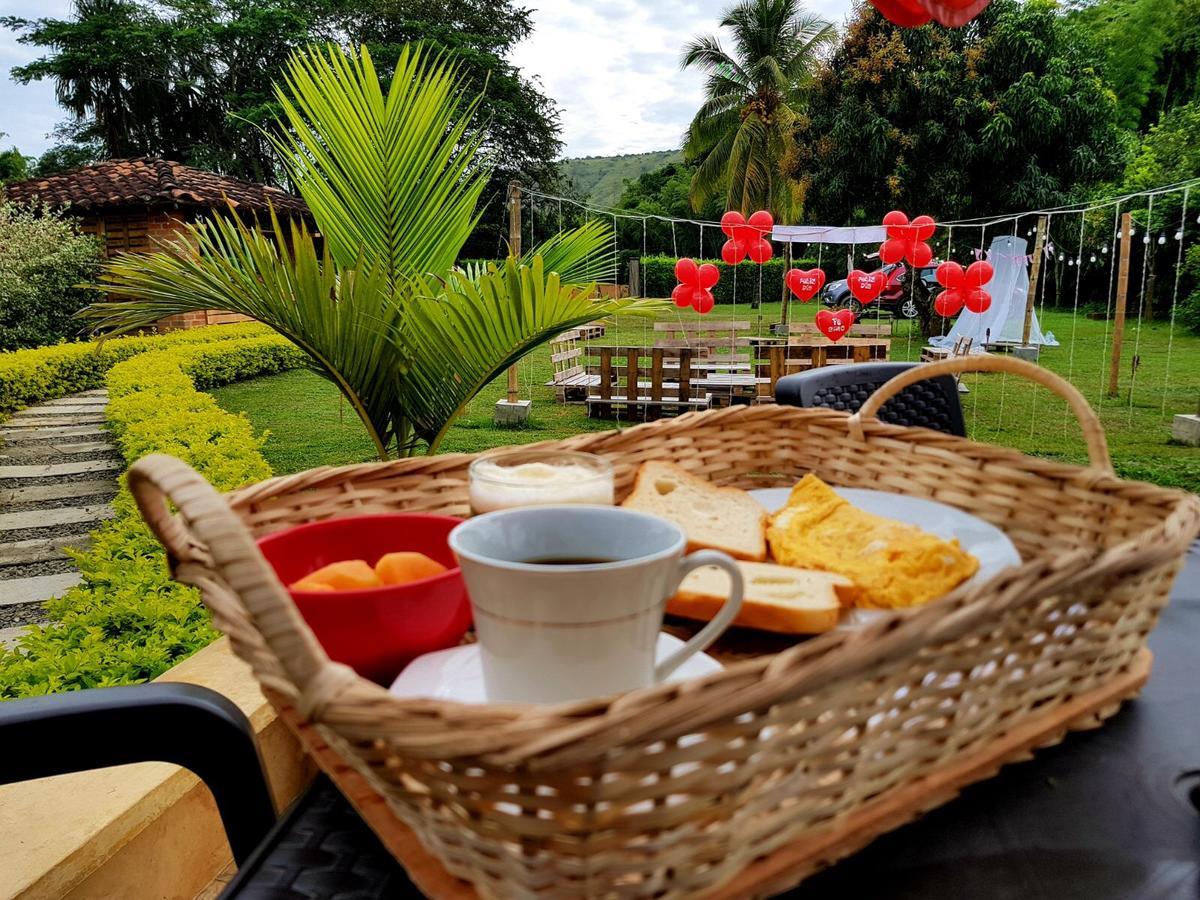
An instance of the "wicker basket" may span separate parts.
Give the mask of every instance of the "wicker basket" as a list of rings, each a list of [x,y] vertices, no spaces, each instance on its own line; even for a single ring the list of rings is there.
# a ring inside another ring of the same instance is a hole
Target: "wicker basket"
[[[831,633],[772,654],[743,659],[704,679],[552,707],[480,705],[399,699],[327,658],[255,546],[253,538],[287,526],[340,515],[400,509],[467,515],[467,454],[322,469],[276,478],[223,497],[185,465],[166,456],[147,457],[131,468],[129,481],[141,511],[167,549],[176,579],[197,586],[239,655],[251,664],[268,697],[427,893],[434,896],[747,897],[786,887],[879,834],[951,798],[958,789],[1074,728],[1093,726],[1139,688],[1149,669],[1145,644],[1200,521],[1196,496],[1114,477],[1097,419],[1074,388],[1043,369],[1013,360],[988,357],[930,364],[905,373],[880,389],[856,417],[825,410],[761,406],[728,408],[544,445],[601,453],[615,464],[619,497],[629,490],[637,466],[648,460],[669,460],[720,483],[749,487],[788,485],[808,470],[837,485],[869,487],[938,500],[970,511],[1007,531],[1026,563],[913,612],[891,614],[863,631]],[[871,418],[887,398],[913,380],[967,369],[1003,369],[1029,376],[1065,396],[1083,424],[1092,466],[1065,465],[931,431],[883,424]]]

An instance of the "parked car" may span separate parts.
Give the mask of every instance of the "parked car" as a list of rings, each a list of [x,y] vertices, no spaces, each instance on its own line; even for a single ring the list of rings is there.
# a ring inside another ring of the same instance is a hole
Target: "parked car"
[[[923,296],[918,296],[907,287],[908,267],[903,263],[884,265],[881,270],[888,275],[887,285],[879,298],[868,305],[879,304],[879,308],[896,316],[911,319],[919,315],[918,303],[928,300],[930,295],[940,290],[935,274],[939,261],[935,260],[919,271],[919,282],[916,287],[916,292],[923,292]],[[827,284],[821,292],[822,305],[838,308],[849,308],[858,315],[865,306],[851,294],[845,278]]]

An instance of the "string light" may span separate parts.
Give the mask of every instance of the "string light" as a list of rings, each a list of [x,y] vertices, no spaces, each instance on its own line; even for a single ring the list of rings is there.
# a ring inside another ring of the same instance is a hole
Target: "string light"
[[[1150,242],[1150,238],[1149,234],[1145,234],[1143,237],[1143,244],[1147,244],[1147,246]]]
[[[1078,265],[1082,265],[1082,260],[1080,256],[1075,257],[1075,264]],[[1094,257],[1093,260],[1094,262]]]
[[[1097,258],[1095,253],[1093,252],[1090,256],[1090,261],[1091,263],[1095,263],[1097,262]]]
[[[1067,261],[1067,265],[1069,266],[1073,266],[1074,264],[1074,260],[1072,259],[1068,259]]]
[[[1166,244],[1166,238],[1165,234],[1160,234],[1157,242],[1160,246]]]
[[[1183,234],[1182,230],[1180,230],[1175,232],[1174,239],[1178,241],[1182,240]]]
[[[1108,252],[1108,247],[1106,243],[1105,245],[1103,245],[1101,249],[1101,253],[1106,255]]]

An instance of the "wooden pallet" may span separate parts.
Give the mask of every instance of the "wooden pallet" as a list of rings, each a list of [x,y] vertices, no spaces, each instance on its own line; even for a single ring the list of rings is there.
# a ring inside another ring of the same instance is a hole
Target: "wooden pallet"
[[[706,897],[739,900],[768,897],[794,887],[810,875],[859,850],[879,836],[913,820],[955,798],[965,787],[993,776],[1002,766],[1031,759],[1035,750],[1059,743],[1069,731],[1094,729],[1118,711],[1122,702],[1138,694],[1150,675],[1153,655],[1144,648],[1131,667],[1105,686],[1026,719],[1001,739],[936,773],[886,793],[847,816],[831,831],[805,837],[755,861]],[[439,900],[479,900],[472,885],[450,874],[422,844],[413,831],[395,817],[383,799],[339,755],[276,694],[267,695],[319,766],[336,784],[406,870],[413,883],[425,896]]]

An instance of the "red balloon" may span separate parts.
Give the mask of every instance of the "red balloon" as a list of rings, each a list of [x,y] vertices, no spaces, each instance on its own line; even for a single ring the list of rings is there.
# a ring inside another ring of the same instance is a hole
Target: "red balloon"
[[[721,252],[723,261],[730,265],[736,265],[744,261],[747,255],[747,247],[745,243],[739,240],[732,239],[725,242]]]
[[[914,227],[914,238],[918,241],[926,241],[932,237],[936,229],[936,223],[929,215],[921,215],[912,220],[912,224]]]
[[[698,283],[699,276],[697,264],[691,258],[684,258],[678,260],[675,266],[675,274],[676,278],[680,283],[685,284],[694,285]]]
[[[894,239],[903,239],[907,236],[906,230],[902,227],[908,225],[909,221],[907,215],[901,211],[894,210],[887,213],[883,218],[882,223],[885,227],[887,236]]]
[[[931,14],[916,0],[870,0],[876,9],[886,18],[893,23],[902,27],[917,27],[928,23],[932,18]]]
[[[699,266],[698,273],[698,284],[703,289],[710,289],[719,281],[720,275],[719,269],[714,265],[710,263],[706,263]]]
[[[825,284],[826,278],[825,272],[820,267],[808,270],[792,269],[788,271],[785,277],[785,282],[790,291],[803,302],[807,302],[813,298]]]
[[[758,239],[750,244],[748,252],[751,260],[757,264],[764,264],[772,258],[773,254],[773,249],[771,244],[768,240],[762,239]]]
[[[835,312],[823,309],[817,312],[815,319],[815,324],[829,340],[836,342],[845,336],[855,321],[855,315],[850,309],[840,309]]]
[[[984,313],[990,306],[992,301],[989,293],[981,288],[974,288],[966,291],[964,297],[964,304],[968,310],[974,313]]]
[[[954,316],[963,308],[964,302],[963,298],[959,291],[955,289],[947,289],[939,294],[934,303],[934,309],[936,313],[944,318]]]
[[[904,257],[909,245],[907,241],[901,238],[889,238],[880,246],[879,255],[880,260],[885,264],[892,264],[897,263]]]
[[[741,226],[746,224],[746,220],[740,212],[736,211],[726,211],[721,218],[721,231],[728,237],[734,237],[737,226]]]
[[[694,287],[683,284],[677,284],[672,292],[672,299],[677,307],[683,308],[692,305],[693,299]]]
[[[921,241],[916,241],[909,246],[907,254],[909,260],[914,267],[921,268],[925,267],[932,261],[933,255],[932,250],[928,244]]]
[[[943,26],[949,28],[962,26],[978,15],[988,4],[991,0],[915,0]]]
[[[962,285],[964,277],[964,272],[963,268],[958,262],[948,261],[939,265],[936,271],[936,278],[939,284],[947,288],[956,288]]]
[[[847,283],[851,292],[864,306],[877,299],[886,287],[888,277],[881,271],[877,271],[868,273],[857,269],[850,272],[847,278]]]
[[[745,244],[749,248],[753,243],[762,237],[758,230],[748,224],[742,224],[734,227],[734,239]]]
[[[697,293],[692,305],[696,312],[704,316],[711,311],[715,304],[715,299],[711,291],[700,289]]]
[[[967,269],[965,273],[964,284],[967,288],[978,288],[990,282],[994,274],[994,270],[990,263],[983,261],[978,261],[971,264]]]
[[[774,226],[774,222],[773,217],[769,211],[763,210],[759,210],[752,214],[748,221],[748,225],[755,230],[757,237],[764,237],[770,234]]]

